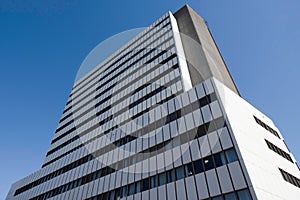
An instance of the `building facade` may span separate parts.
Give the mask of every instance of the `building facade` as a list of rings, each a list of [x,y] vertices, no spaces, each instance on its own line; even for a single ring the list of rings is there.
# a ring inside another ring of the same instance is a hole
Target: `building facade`
[[[41,169],[13,184],[7,196],[6,200],[82,199],[91,200],[122,199],[135,200],[158,199],[249,200],[297,200],[300,196],[300,172],[294,157],[289,151],[279,131],[269,118],[242,99],[204,20],[187,5],[173,14],[169,12],[159,19],[85,76],[75,83],[44,162]]]

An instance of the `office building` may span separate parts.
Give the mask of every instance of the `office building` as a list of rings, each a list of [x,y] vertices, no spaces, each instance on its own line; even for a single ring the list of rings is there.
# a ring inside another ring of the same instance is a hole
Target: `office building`
[[[242,98],[231,76],[204,20],[187,5],[173,14],[168,12],[86,75],[75,83],[68,100],[44,163],[41,169],[13,184],[7,196],[7,200],[81,199],[92,200],[120,199],[137,200],[191,199],[216,200],[296,200],[300,198],[300,175],[298,166],[293,156],[289,151],[280,132],[270,119],[247,102]]]

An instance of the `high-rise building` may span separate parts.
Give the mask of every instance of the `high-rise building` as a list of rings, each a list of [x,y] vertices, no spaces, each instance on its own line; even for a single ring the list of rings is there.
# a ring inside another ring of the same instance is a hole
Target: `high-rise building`
[[[166,199],[257,200],[296,200],[300,198],[300,173],[296,161],[288,149],[279,131],[269,118],[242,99],[204,20],[187,5],[174,14],[168,12],[89,73],[75,83],[43,165],[41,169],[13,184],[7,196],[7,200],[82,199],[92,200],[121,199],[157,199],[161,200]]]

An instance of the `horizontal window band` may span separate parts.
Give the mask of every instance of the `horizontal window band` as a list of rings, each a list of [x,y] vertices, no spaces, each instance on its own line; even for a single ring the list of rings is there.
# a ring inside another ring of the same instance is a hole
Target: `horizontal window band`
[[[147,49],[147,47],[144,48],[140,48],[140,50],[132,56],[127,59],[118,65],[115,70],[119,69],[123,65],[130,60],[136,56],[141,52],[146,49]],[[74,97],[68,101],[67,105],[76,99],[87,90],[91,88],[97,84],[100,83],[98,82],[100,81],[96,82],[90,86],[85,90],[83,91],[75,97]],[[166,31],[165,33],[158,37],[149,44],[148,46],[152,45],[153,43],[162,38],[166,35],[170,33],[172,31],[168,30],[170,31]],[[101,80],[105,79],[108,76],[113,72],[109,72],[111,73],[108,73],[102,77],[101,78]],[[140,58],[137,60],[140,60],[146,57],[146,55],[148,55],[152,52],[148,52]],[[167,40],[169,41],[172,37],[169,37]],[[155,49],[155,47],[151,47],[151,48]],[[110,81],[106,81],[107,84]],[[100,74],[97,76],[101,76],[102,75]],[[161,43],[162,44],[166,43],[165,42]],[[92,80],[88,82],[90,83]],[[112,77],[114,78],[117,76]],[[130,51],[133,52],[133,51],[134,50]],[[103,83],[102,85],[104,85]]]
[[[102,95],[109,91],[115,86],[113,85],[111,86],[95,96],[95,98],[88,101],[76,109],[71,112],[75,113],[82,108],[101,96]],[[142,57],[130,65],[125,68],[125,69],[121,71],[122,73],[118,73],[117,75],[113,77],[106,82],[104,83],[106,84],[111,81],[116,79],[118,76],[118,74],[120,75],[125,71],[131,67],[141,59],[143,59],[143,57]],[[164,64],[175,57],[176,57],[176,54],[172,54],[167,58],[156,65],[156,67],[160,65],[158,64]],[[128,77],[132,74],[139,70],[139,67],[132,72],[118,80],[116,81],[121,81]],[[174,47],[174,45],[169,46],[167,49],[160,52],[158,57],[164,54],[166,52]],[[89,93],[83,97],[81,98],[83,99],[91,95],[95,92],[101,88],[99,88],[97,86],[96,90],[94,90]],[[56,133],[60,130],[67,126],[66,125],[62,125],[64,126],[58,128],[56,131]],[[79,102],[79,101],[73,105],[66,109],[69,110],[70,107],[72,107],[76,106]],[[127,86],[128,88],[129,83],[125,86],[123,86],[123,88]],[[170,40],[166,41],[163,44],[169,41]],[[114,91],[114,93],[117,93],[117,91]],[[155,71],[153,70],[155,69],[151,70],[151,71]],[[147,53],[145,56],[148,55]],[[156,58],[158,58],[157,57],[153,56]],[[138,78],[134,79],[137,80],[137,79]],[[153,61],[156,59],[152,60]],[[120,91],[122,90],[117,90]],[[150,72],[150,70],[148,71]],[[133,82],[132,80],[131,82]],[[66,117],[65,119],[67,119]],[[64,121],[63,119],[62,121]]]
[[[288,155],[290,154],[286,152],[281,149],[267,140],[265,139],[266,142],[268,147],[270,148],[268,149],[270,149],[281,156],[282,157],[293,163],[294,163],[290,155]]]
[[[134,133],[132,133],[131,138],[127,137],[130,135],[124,136],[128,138],[123,142],[121,142],[122,138],[109,145],[97,150],[93,153],[78,160],[64,167],[59,169],[54,172],[31,183],[22,187],[16,191],[15,196],[47,181],[83,164],[112,150],[117,147],[123,146],[127,143],[137,138],[136,136],[141,132],[141,136],[146,134],[160,127],[152,126],[154,125],[150,125],[146,127],[145,126],[144,130],[139,130]],[[216,130],[218,130],[226,126],[225,119],[221,117],[209,122],[208,122],[200,126],[190,130],[180,135],[163,142],[145,150],[141,153],[150,153],[151,157],[156,155],[157,153],[161,153],[165,151],[164,147],[177,138],[180,142],[176,144],[172,144],[173,148],[180,145],[184,144],[192,140],[200,137],[210,133]],[[129,157],[121,161],[118,161],[114,166],[114,168],[123,168],[127,167],[123,164],[128,163],[128,167],[130,163],[133,164],[133,160],[137,161],[139,159],[133,159]],[[169,116],[168,124],[176,119],[176,118],[172,120]],[[177,115],[181,117],[180,112],[176,111]],[[131,160],[130,162],[125,162],[126,159]],[[134,155],[130,157],[137,156]]]
[[[42,165],[42,168],[56,161],[69,154],[78,149],[79,149],[78,146],[61,155],[57,157],[50,161],[49,161]],[[109,129],[102,134],[100,134],[84,143],[84,144],[79,145],[79,146],[83,145],[82,146],[87,144],[95,140],[103,135],[108,134],[109,132],[114,130],[118,128],[118,126],[116,126]],[[167,98],[158,103],[159,104],[161,104],[168,101],[169,100],[174,98],[175,97],[171,96]],[[135,119],[136,116],[141,116],[139,115],[142,114],[143,114],[149,111],[150,110],[144,110],[140,113],[136,113],[138,114],[135,116],[132,116],[132,119]],[[88,130],[91,131],[92,131],[99,127],[91,127],[92,128]],[[130,119],[128,119],[128,120],[123,123],[127,123]]]
[[[139,40],[150,32],[156,27],[158,27],[156,26],[151,27],[147,32],[146,32],[139,37],[134,41],[125,49],[117,55],[113,57],[103,64],[101,65],[104,66],[112,60],[114,59],[121,54],[125,52],[123,51],[128,51],[128,47],[129,49],[135,42]],[[84,81],[85,81],[93,75],[94,74],[91,74],[84,79],[77,83],[72,89],[72,91],[73,91],[77,88],[78,88],[77,91],[78,90],[79,90],[84,87],[84,86],[90,82],[90,81],[85,84],[84,85],[80,86]],[[130,50],[128,53],[124,53],[126,54],[121,56],[123,57],[121,59],[126,56],[126,55],[131,52]],[[161,25],[167,18],[165,19],[158,24],[159,27],[160,23]],[[97,73],[100,69],[101,68],[94,72]],[[70,95],[71,96],[75,93],[73,92]],[[159,30],[159,28],[157,31],[152,34],[154,34]],[[151,37],[150,35],[147,39],[150,37]],[[79,89],[78,86],[79,88],[79,85],[80,87]]]
[[[109,96],[99,102],[93,107],[89,108],[89,109],[78,116],[73,119],[76,120],[85,114],[93,109],[94,109],[110,99],[112,95],[109,95]],[[73,113],[74,113],[81,109],[85,106],[94,101],[100,96],[98,95],[94,98],[96,99],[92,99],[85,103],[81,106],[74,110]],[[59,136],[58,136],[52,140],[51,144],[55,143],[57,141],[67,135],[69,133],[64,133]],[[130,95],[125,95],[127,96],[120,99],[116,102],[115,103],[121,102],[121,100],[123,100]],[[174,58],[174,54],[172,55],[165,60],[169,60],[168,61]],[[125,86],[116,91],[117,92],[121,91]],[[155,70],[157,68],[155,67],[154,66],[153,70],[150,70],[151,72]],[[139,79],[137,78],[132,81],[136,81]],[[158,65],[162,63],[158,63],[157,67]]]
[[[219,167],[228,164],[232,161],[235,162],[237,160],[228,159],[225,152],[235,150],[231,148],[225,151],[219,152],[203,158],[184,164],[180,167],[155,175],[157,177],[164,177],[164,181],[159,182],[154,186],[156,187],[167,184],[167,183],[176,181],[186,177],[190,176],[207,171],[211,169]],[[86,175],[80,178],[56,188],[49,191],[38,196],[32,198],[29,200],[47,199],[63,193],[88,183],[105,176],[112,173],[117,171],[113,168],[108,166]],[[177,169],[181,168],[185,170],[184,175],[177,178],[175,174],[174,179],[168,179],[168,176],[161,176],[161,174],[167,175],[170,171],[174,170],[174,175]],[[150,182],[151,177],[148,177],[141,180],[142,182],[146,182],[146,178]],[[146,186],[143,191],[150,189],[150,184],[147,188]],[[219,156],[224,158],[219,161]],[[129,192],[126,196],[132,195]],[[122,187],[127,187],[126,185]],[[215,161],[218,159],[218,162]]]
[[[254,115],[254,118],[257,123],[258,124],[274,135],[280,139],[281,139],[277,131],[276,131],[272,128],[266,124],[256,117]]]
[[[112,120],[112,119],[117,117],[128,109],[128,108],[125,107],[120,111],[116,113],[112,114],[107,118],[104,119],[99,122],[98,121],[97,127],[101,126],[107,122]],[[73,132],[83,126],[90,121],[95,118],[95,116],[91,116],[91,117],[87,119],[79,124],[78,124],[74,127],[65,133],[67,135]],[[50,155],[56,151],[60,149],[67,144],[71,143],[68,141],[72,140],[72,138],[67,141],[63,143],[49,151],[48,150],[47,156]],[[96,113],[96,116],[98,116],[104,112],[104,110],[108,111],[111,106],[112,105],[107,105],[109,106]],[[175,83],[180,80],[180,76],[179,78],[174,79],[167,84],[166,85],[167,87],[169,83],[170,84]],[[147,98],[146,100],[157,94],[155,91],[160,89],[155,89],[157,90],[154,90],[151,96],[147,96]],[[124,124],[123,121],[122,124]],[[74,129],[75,127],[75,130]]]
[[[300,188],[300,179],[287,172],[280,168],[279,167],[280,173],[281,171],[282,176],[285,181],[290,183],[299,188]]]

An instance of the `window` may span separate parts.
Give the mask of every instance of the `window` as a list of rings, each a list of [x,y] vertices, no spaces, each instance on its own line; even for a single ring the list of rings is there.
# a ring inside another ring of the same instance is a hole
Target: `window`
[[[190,176],[194,174],[193,167],[191,163],[187,164],[185,167],[185,171],[186,177]]]
[[[265,140],[269,148],[270,149],[286,159],[293,163],[294,163],[289,153],[286,152],[281,149],[270,142],[266,140]]]
[[[150,188],[154,188],[157,187],[157,176],[152,176],[150,179]]]
[[[127,195],[127,186],[123,186],[125,187],[122,187],[122,197],[126,197]]]
[[[119,188],[115,190],[115,199],[120,199],[121,197],[121,189],[123,188]]]
[[[231,193],[227,194],[223,197],[225,197],[225,200],[237,200],[236,195],[234,193]],[[243,200],[244,200],[244,199],[243,198]]]
[[[230,163],[234,162],[238,160],[236,153],[234,149],[232,149],[225,151],[225,152],[228,163]]]
[[[278,131],[276,131],[266,124],[256,117],[254,115],[254,118],[257,123],[258,124],[274,135],[280,139],[280,137],[278,133],[276,132]]]
[[[295,185],[295,186],[300,188],[300,179],[294,176],[283,170],[279,168],[280,171],[285,181],[286,181],[294,185]]]
[[[149,178],[145,178],[147,179],[143,179],[142,184],[142,191],[144,191],[149,189]]]
[[[251,200],[251,196],[250,195],[249,190],[245,189],[247,190],[242,190],[238,192],[237,193],[240,200]]]
[[[166,182],[166,178],[165,173],[161,173],[160,175],[159,173],[159,186],[164,185]]]
[[[221,152],[216,154],[215,153],[214,158],[216,167],[222,166],[226,164],[226,161],[225,156],[223,152]]]
[[[198,127],[197,130],[197,137],[200,137],[205,135],[206,133],[206,131],[204,125],[202,125]]]
[[[222,196],[220,196],[212,198],[212,200],[223,200]]]
[[[184,170],[182,166],[178,168],[176,168],[176,176],[177,180],[185,178],[184,177]]]
[[[196,174],[204,172],[203,163],[202,164],[202,159],[194,162],[194,166],[195,172]]]
[[[209,157],[203,158],[203,160],[205,168],[206,172],[207,171],[214,168],[214,166],[212,156],[207,156]]]
[[[98,195],[90,198],[89,200],[95,199],[107,199],[112,198],[111,195],[114,195],[115,200],[120,196],[124,197],[159,186],[164,185],[167,183],[173,182],[177,180],[182,179],[186,176],[190,176],[204,171],[204,166],[208,170],[214,168],[213,161],[215,160],[216,165],[226,164],[225,162],[224,153],[217,153],[202,159],[197,160],[186,164],[173,170],[150,177],[123,187],[117,188],[113,191],[109,191],[103,194]],[[81,178],[42,194],[31,199],[31,200],[35,200],[49,198],[70,190],[93,180],[87,177],[93,177],[94,172]],[[290,182],[298,187],[300,186],[300,180],[297,178],[282,170],[282,175],[286,181]],[[115,170],[109,170],[109,167],[106,167],[101,170],[96,171],[99,175],[101,171],[105,172],[104,176],[108,174],[105,174],[109,171],[113,172]],[[228,150],[226,151],[228,155],[235,155],[235,151],[232,149],[233,151]],[[237,198],[237,196],[233,196],[230,194],[226,196],[227,199]],[[244,191],[239,194],[241,196],[248,196],[251,194],[248,194]],[[217,197],[213,197],[217,200],[221,197],[219,196]],[[231,158],[236,156],[227,156]],[[230,160],[234,160],[236,159],[227,159]],[[235,195],[238,195],[236,192]],[[222,198],[225,198],[223,195]]]
[[[174,182],[175,180],[175,170],[171,170],[167,172],[167,183]]]
[[[129,185],[129,189],[128,196],[133,195],[135,191],[133,190],[135,190],[135,186],[133,182],[132,184]]]
[[[109,194],[109,200],[114,200],[115,198],[114,190],[113,192],[112,190]]]
[[[135,192],[137,193],[141,192],[141,182],[139,181],[137,182],[136,183],[136,187]]]

